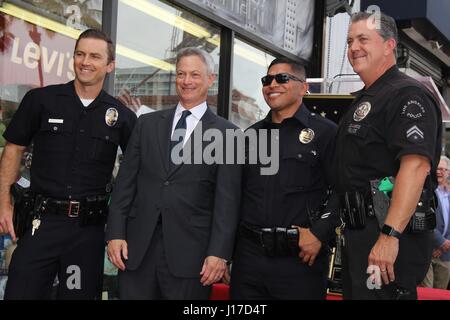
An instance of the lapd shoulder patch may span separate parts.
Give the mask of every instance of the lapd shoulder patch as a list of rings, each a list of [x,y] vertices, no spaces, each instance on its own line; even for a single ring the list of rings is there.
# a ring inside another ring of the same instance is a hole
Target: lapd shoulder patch
[[[402,107],[401,111],[401,115],[408,118],[413,120],[417,120],[425,116],[426,112],[426,111],[423,105],[423,101],[421,98],[417,97],[413,97],[407,101],[406,102]]]
[[[423,131],[419,129],[417,125],[415,125],[406,131],[406,137],[408,141],[415,143],[420,143],[424,141],[424,135]]]

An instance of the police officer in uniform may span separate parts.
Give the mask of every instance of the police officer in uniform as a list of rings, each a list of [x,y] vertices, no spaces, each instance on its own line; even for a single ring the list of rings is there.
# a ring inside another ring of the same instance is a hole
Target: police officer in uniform
[[[431,259],[432,222],[434,213],[428,209],[423,211],[431,214],[423,215],[422,225],[417,229],[416,218],[417,207],[430,207],[429,194],[436,188],[436,178],[429,172],[435,172],[441,149],[441,114],[430,92],[416,81],[400,72],[396,65],[395,50],[397,42],[397,31],[395,21],[390,17],[383,14],[378,17],[365,12],[361,12],[352,16],[348,34],[348,58],[355,71],[361,78],[366,86],[357,93],[353,104],[341,120],[338,131],[336,152],[337,160],[337,190],[341,197],[345,223],[343,246],[343,287],[345,299],[417,299],[416,286],[423,280]],[[378,194],[378,189],[372,189],[372,182],[385,178],[395,178],[392,194],[386,210],[386,216],[382,219],[375,209],[380,203],[370,194]]]
[[[34,146],[31,170],[31,187],[34,197],[33,224],[19,240],[11,262],[5,295],[5,299],[49,299],[56,274],[59,280],[57,299],[98,299],[102,287],[105,217],[107,210],[107,187],[110,181],[118,147],[125,149],[136,119],[134,113],[102,89],[105,77],[114,67],[114,47],[108,36],[100,31],[90,29],[81,34],[75,45],[74,62],[75,80],[69,83],[30,90],[25,96],[4,135],[7,142],[0,165],[0,232],[11,234],[15,241],[16,236],[13,226],[13,208],[10,195],[10,187],[17,179],[20,161],[26,146],[33,142]]]
[[[243,175],[241,211],[241,218],[236,248],[231,269],[231,298],[236,299],[325,299],[328,265],[328,252],[327,243],[339,218],[338,214],[323,212],[316,218],[315,214],[325,199],[332,174],[332,160],[334,153],[336,126],[333,122],[308,111],[302,100],[308,89],[304,67],[285,58],[277,58],[270,64],[267,75],[262,78],[263,92],[264,97],[271,110],[265,119],[248,128],[245,136],[251,136],[251,130],[257,133],[259,143],[246,143],[246,162]],[[280,163],[278,168],[269,174],[265,174],[260,170],[268,167],[259,160],[257,164],[252,164],[250,160],[257,151],[253,146],[265,144],[270,154],[280,156],[273,160]],[[264,129],[270,139],[264,140]]]

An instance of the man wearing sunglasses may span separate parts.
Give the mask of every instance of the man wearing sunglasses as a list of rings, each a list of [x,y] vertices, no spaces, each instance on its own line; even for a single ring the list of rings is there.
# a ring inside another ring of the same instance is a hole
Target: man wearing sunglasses
[[[323,202],[330,184],[332,158],[334,153],[335,124],[320,116],[309,112],[302,100],[308,89],[304,67],[285,58],[277,58],[269,66],[267,75],[262,78],[262,91],[265,99],[271,110],[265,119],[250,127],[247,132],[254,130],[258,138],[258,147],[265,143],[267,147],[274,154],[270,140],[264,140],[264,129],[269,137],[278,141],[279,153],[279,169],[274,175],[261,175],[262,163],[246,164],[244,168],[242,189],[241,218],[231,276],[231,298],[236,299],[324,299],[326,295],[328,256],[326,243],[333,233],[337,218],[337,214],[322,213],[318,215],[314,214]],[[247,159],[251,158],[252,145],[246,146]]]

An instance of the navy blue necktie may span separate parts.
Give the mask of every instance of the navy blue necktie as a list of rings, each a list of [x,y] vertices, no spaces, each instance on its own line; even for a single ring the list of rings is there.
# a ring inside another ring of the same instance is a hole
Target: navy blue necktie
[[[183,129],[183,135],[177,140],[173,140],[171,136],[170,145],[170,149],[169,160],[170,168],[172,169],[175,165],[172,161],[171,156],[174,146],[180,143],[184,143],[184,140],[186,132],[187,125],[186,124],[186,118],[192,113],[188,110],[183,110],[182,114],[175,127],[174,133],[177,129]]]

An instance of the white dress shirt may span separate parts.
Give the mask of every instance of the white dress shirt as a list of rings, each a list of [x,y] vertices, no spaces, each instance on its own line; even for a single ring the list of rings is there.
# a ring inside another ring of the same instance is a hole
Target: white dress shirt
[[[186,118],[186,133],[183,142],[183,147],[195,128],[207,109],[206,101],[190,109],[185,109],[179,102],[175,111],[175,115],[173,121],[171,135],[172,136],[175,130],[176,125],[181,117],[183,111],[188,110],[192,113]]]

